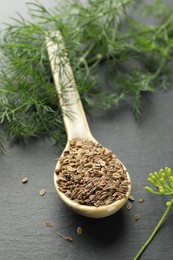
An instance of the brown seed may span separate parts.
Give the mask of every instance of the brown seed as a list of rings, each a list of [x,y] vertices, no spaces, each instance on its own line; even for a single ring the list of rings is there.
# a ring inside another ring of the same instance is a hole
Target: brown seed
[[[134,197],[130,194],[128,198],[130,201],[134,201]]]
[[[28,178],[26,177],[24,178],[23,178],[21,182],[23,183],[27,183],[28,182]]]
[[[45,223],[47,227],[52,227],[53,225],[51,222],[46,220]]]
[[[143,200],[145,199],[142,198],[138,199],[139,204],[140,203],[143,203],[145,201]]]
[[[127,210],[130,210],[132,207],[132,203],[128,203],[127,206]]]
[[[67,236],[63,238],[66,239],[64,240],[71,242],[72,242],[72,238],[68,236]]]
[[[101,166],[105,166],[106,162],[105,164],[105,160],[104,162],[101,158],[98,162]]]
[[[72,242],[74,240],[69,236],[65,236],[58,232],[57,233],[58,235],[67,241]]]
[[[135,214],[134,217],[134,218],[136,221],[139,220],[140,217],[139,214]]]
[[[72,172],[76,170],[76,168],[72,167],[69,165],[68,164],[67,169],[68,171]]]
[[[58,174],[60,170],[59,168],[57,169],[55,169],[55,173]]]
[[[82,229],[79,225],[77,228],[77,234],[80,235],[82,234]]]
[[[39,193],[41,195],[39,196],[44,196],[46,192],[46,190],[45,189],[41,189]]]
[[[65,181],[66,181],[66,178],[62,172],[60,172],[58,176],[60,180]]]
[[[77,168],[77,172],[80,173],[81,173],[82,169],[82,166],[80,164]]]
[[[92,168],[93,164],[89,162],[87,163],[83,166],[90,168]]]
[[[115,172],[114,171],[113,176],[116,180],[117,179],[121,177],[121,175],[119,173]]]

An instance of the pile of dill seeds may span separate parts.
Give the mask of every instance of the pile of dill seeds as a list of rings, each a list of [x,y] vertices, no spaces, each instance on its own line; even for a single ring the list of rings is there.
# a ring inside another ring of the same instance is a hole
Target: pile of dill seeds
[[[95,206],[97,207],[110,204],[125,197],[128,191],[129,187],[129,181],[127,177],[126,170],[123,166],[119,159],[109,150],[101,145],[101,144],[90,141],[83,139],[74,139],[70,141],[68,150],[64,152],[63,156],[59,159],[60,167],[54,171],[57,175],[57,181],[58,189],[62,192],[68,197],[78,203],[82,205]]]

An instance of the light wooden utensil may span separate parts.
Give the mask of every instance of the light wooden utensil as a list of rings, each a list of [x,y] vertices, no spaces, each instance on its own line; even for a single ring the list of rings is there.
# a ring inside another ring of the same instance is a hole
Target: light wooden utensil
[[[68,58],[66,54],[64,41],[59,31],[46,38],[47,48],[52,71],[55,84],[58,94],[61,106],[62,107],[63,119],[66,130],[67,136],[67,143],[65,148],[61,156],[63,156],[64,152],[69,149],[69,141],[76,138],[86,139],[94,142],[99,143],[93,136],[90,131],[80,98],[75,82],[72,70]],[[89,217],[96,218],[100,218],[108,216],[113,214],[123,207],[127,200],[130,194],[131,188],[131,183],[129,175],[127,171],[127,176],[129,183],[128,191],[125,197],[109,205],[96,207],[92,206],[81,205],[67,197],[67,196],[58,189],[57,180],[57,175],[54,171],[54,182],[56,190],[60,197],[65,203],[69,207],[74,211],[82,215]],[[60,166],[59,160],[54,170],[57,170]],[[56,41],[52,40],[54,36],[57,40]],[[126,169],[124,165],[122,166]]]

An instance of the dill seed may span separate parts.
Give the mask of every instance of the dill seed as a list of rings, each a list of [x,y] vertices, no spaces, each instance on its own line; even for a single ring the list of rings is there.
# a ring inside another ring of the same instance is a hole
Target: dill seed
[[[80,235],[82,234],[82,229],[79,225],[79,227],[77,227],[77,234]]]
[[[101,144],[90,141],[83,139],[74,139],[69,142],[69,150],[66,150],[63,155],[59,160],[59,168],[55,170],[57,177],[57,181],[58,189],[62,192],[68,197],[78,203],[82,205],[94,206],[99,207],[99,206],[108,205],[125,197],[128,191],[129,187],[129,181],[127,177],[126,170],[123,166],[119,159],[109,150],[101,145]]]
[[[138,221],[140,217],[139,214],[135,214],[134,216],[134,220]]]
[[[140,203],[143,203],[145,201],[143,200],[145,199],[142,198],[138,199],[139,204]]]
[[[22,183],[27,183],[28,182],[28,178],[26,177],[22,179]]]
[[[72,242],[72,238],[67,236],[63,238],[67,241]]]
[[[128,203],[127,206],[127,210],[130,210],[132,206],[132,203]]]
[[[56,233],[65,240],[71,242],[74,240],[69,236],[65,236],[58,232]]]
[[[46,220],[45,223],[47,227],[52,227],[53,225],[51,222]]]
[[[130,194],[128,198],[128,200],[133,201],[134,201],[134,197]]]
[[[45,189],[41,189],[39,193],[41,195],[39,196],[44,196],[46,192],[46,190]]]

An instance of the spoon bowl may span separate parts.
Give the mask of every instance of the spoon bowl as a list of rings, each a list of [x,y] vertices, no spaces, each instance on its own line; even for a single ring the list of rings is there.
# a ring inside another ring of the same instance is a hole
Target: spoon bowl
[[[48,36],[46,39],[47,48],[50,62],[55,84],[58,94],[62,111],[63,119],[67,134],[67,143],[65,148],[61,156],[56,165],[54,173],[54,181],[55,187],[59,196],[67,206],[77,213],[84,216],[94,218],[101,218],[109,216],[113,214],[123,207],[127,200],[130,194],[131,188],[131,182],[129,174],[124,166],[121,161],[122,167],[126,173],[126,177],[128,182],[128,189],[125,195],[120,199],[108,205],[94,206],[82,205],[66,196],[63,192],[61,192],[57,184],[58,180],[57,170],[61,167],[60,159],[64,157],[65,152],[69,151],[70,147],[70,141],[77,138],[87,140],[97,144],[98,142],[93,136],[90,131],[80,98],[76,85],[71,66],[67,56],[67,52],[65,47],[64,40],[59,31]]]
[[[57,174],[56,173],[56,169],[59,169],[60,165],[59,160],[58,162],[55,169],[54,176],[54,181],[55,187],[59,196],[66,205],[75,212],[81,215],[92,218],[101,218],[109,216],[115,213],[123,207],[127,200],[130,194],[131,188],[131,183],[129,174],[126,171],[128,182],[129,180],[129,186],[128,191],[126,194],[126,196],[108,205],[105,205],[97,207],[95,206],[81,205],[68,197],[62,192],[59,189],[57,184],[58,178]],[[69,150],[69,143],[67,143],[66,147],[64,150],[64,151],[61,156],[63,157],[64,152],[68,150]],[[126,170],[126,169],[123,164],[124,170]]]

